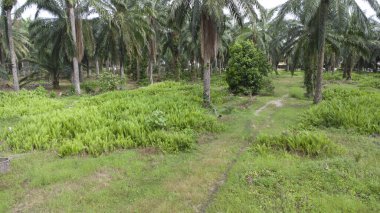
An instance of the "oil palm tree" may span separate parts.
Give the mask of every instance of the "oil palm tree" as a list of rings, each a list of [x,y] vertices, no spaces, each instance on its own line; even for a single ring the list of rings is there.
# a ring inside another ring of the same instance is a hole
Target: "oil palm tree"
[[[29,7],[33,5],[37,5],[38,9],[36,15],[37,17],[41,10],[47,11],[55,17],[57,17],[53,19],[60,19],[66,23],[65,25],[66,31],[69,33],[70,37],[67,37],[71,42],[69,46],[73,51],[68,52],[70,53],[73,71],[73,84],[75,89],[76,95],[81,93],[80,87],[79,74],[79,62],[80,52],[82,49],[78,43],[82,43],[81,39],[82,37],[81,33],[78,29],[80,26],[77,17],[75,13],[76,0],[48,0],[44,1],[34,0],[27,0],[25,4],[19,8],[17,14],[19,15],[23,12]]]
[[[53,87],[57,89],[59,86],[59,78],[61,70],[63,63],[69,61],[71,55],[74,50],[73,49],[71,43],[71,35],[67,33],[67,23],[65,19],[60,17],[66,15],[62,10],[61,13],[56,13],[58,18],[53,18],[37,19],[32,22],[30,26],[30,33],[34,47],[39,50],[38,55],[31,58],[31,62],[39,65],[43,64],[46,70],[52,73],[53,79]]]
[[[123,78],[124,74],[124,65],[128,55],[131,63],[133,58],[142,58],[143,50],[147,43],[147,37],[153,32],[149,27],[149,22],[146,18],[146,12],[143,6],[137,1],[129,0],[131,1],[118,1],[116,0],[111,2],[107,15],[103,15],[93,20],[93,24],[95,45],[95,54],[97,59],[101,58],[114,64],[119,63],[120,67],[120,73]]]
[[[314,103],[319,103],[322,99],[322,76],[324,65],[326,36],[327,34],[327,27],[330,21],[331,21],[336,17],[340,18],[341,12],[349,9],[357,12],[357,14],[363,18],[365,17],[364,13],[361,9],[358,4],[355,0],[318,0],[314,1],[304,0],[289,0],[279,7],[279,11],[278,16],[279,19],[284,19],[287,14],[295,14],[299,9],[301,5],[308,5],[308,10],[306,14],[309,20],[314,22],[313,24],[316,28],[316,42],[317,46],[316,50],[317,60],[317,67],[314,99]],[[380,8],[379,3],[375,0],[366,0],[373,9],[380,15]]]
[[[225,15],[223,11],[227,6],[232,16],[236,18],[241,25],[242,21],[243,12],[250,12],[255,13],[254,7],[258,7],[260,5],[257,0],[175,0],[173,3],[173,15],[179,24],[183,23],[183,22],[186,17],[190,17],[194,35],[195,34],[199,33],[202,63],[204,67],[203,78],[203,102],[206,107],[211,107],[211,93],[210,89],[211,77],[211,62],[217,57],[218,43],[218,32],[224,20]]]
[[[13,6],[18,2],[15,0],[5,0],[2,4],[2,11],[5,12],[6,16],[6,27],[7,25],[6,31],[8,43],[9,51],[13,81],[13,87],[15,91],[19,91],[20,87],[19,86],[18,73],[17,62],[17,58],[15,50],[14,40],[13,33],[13,27],[12,12]]]

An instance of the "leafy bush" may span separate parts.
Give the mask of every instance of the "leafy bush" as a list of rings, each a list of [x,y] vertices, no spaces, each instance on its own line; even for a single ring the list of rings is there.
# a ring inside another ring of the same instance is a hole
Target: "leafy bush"
[[[121,78],[119,75],[115,75],[110,72],[105,72],[100,75],[98,80],[91,81],[87,81],[81,84],[81,86],[82,90],[89,94],[95,95],[104,92],[113,91],[123,89],[125,83],[125,79]]]
[[[189,85],[171,82],[166,82],[131,91],[118,91],[92,97],[83,97],[73,105],[69,107],[61,107],[56,110],[52,109],[37,113],[32,113],[14,126],[11,131],[6,131],[2,138],[11,149],[17,152],[24,152],[32,150],[57,150],[60,156],[84,154],[89,154],[95,156],[121,149],[140,147],[156,147],[165,152],[175,152],[189,149],[196,141],[196,135],[202,132],[214,132],[220,130],[217,119],[202,108],[202,89],[197,85]],[[46,106],[53,105],[56,100],[47,99]],[[30,103],[33,109],[34,100]],[[38,103],[41,99],[35,99]]]
[[[100,88],[99,82],[97,81],[88,81],[81,84],[81,89],[85,91],[88,94],[95,94],[99,93],[101,89]]]
[[[269,85],[268,81],[269,79],[265,78],[270,71],[270,66],[265,56],[261,51],[256,48],[252,42],[248,41],[241,41],[234,44],[231,48],[231,56],[229,60],[226,75],[227,82],[229,86],[231,92],[235,94],[243,94],[247,95],[258,94],[260,90]]]
[[[256,149],[261,149],[264,147],[273,149],[278,150],[282,150],[293,153],[308,156],[331,155],[341,152],[339,148],[323,134],[315,132],[303,131],[293,131],[291,132],[286,132],[282,134],[277,136],[261,135],[257,137],[256,142]]]
[[[99,79],[99,83],[101,91],[105,92],[106,91],[112,91],[117,90],[121,88],[125,81],[125,79],[120,78],[120,76],[112,74],[113,73],[108,72],[104,72],[100,75]]]
[[[329,89],[324,92],[324,101],[308,110],[302,117],[302,125],[304,128],[315,127],[330,127],[352,129],[359,133],[365,134],[380,133],[380,94],[375,92],[368,92],[357,89],[349,89],[335,88],[333,89]]]
[[[166,127],[166,122],[167,120],[164,113],[162,111],[158,110],[155,110],[148,119],[147,121],[149,126],[153,129],[161,129]]]

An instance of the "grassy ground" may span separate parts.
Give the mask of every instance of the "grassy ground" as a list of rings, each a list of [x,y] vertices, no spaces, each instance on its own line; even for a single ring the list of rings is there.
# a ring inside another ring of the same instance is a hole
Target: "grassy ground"
[[[12,160],[12,172],[0,176],[0,212],[121,212],[204,212],[277,212],[282,211],[353,212],[375,212],[380,210],[379,200],[380,190],[380,143],[379,139],[351,134],[342,130],[328,129],[324,131],[333,141],[341,146],[344,152],[334,157],[303,157],[282,151],[272,151],[258,152],[251,149],[254,144],[254,138],[260,133],[277,134],[298,123],[298,117],[311,106],[311,101],[297,98],[302,82],[302,76],[296,73],[300,76],[291,77],[285,74],[275,78],[276,91],[274,96],[260,97],[227,97],[228,101],[217,106],[218,112],[222,114],[221,120],[226,126],[224,133],[203,135],[199,140],[199,144],[195,150],[177,154],[160,154],[154,149],[139,149],[117,152],[95,158],[89,157],[71,157],[59,158],[54,152],[34,152],[19,156]],[[10,120],[0,125],[6,126],[13,125],[18,120]],[[215,85],[214,90],[224,89]]]

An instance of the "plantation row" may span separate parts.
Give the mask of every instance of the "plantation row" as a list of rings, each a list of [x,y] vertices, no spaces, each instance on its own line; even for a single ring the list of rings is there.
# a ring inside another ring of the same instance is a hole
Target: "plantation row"
[[[203,132],[216,132],[222,128],[215,117],[202,107],[201,90],[200,86],[169,82],[165,82],[137,90],[129,91],[112,92],[97,96],[84,98],[79,101],[70,101],[70,99],[60,99],[48,98],[46,92],[42,89],[34,91],[23,91],[17,94],[13,93],[0,93],[2,100],[6,100],[0,106],[0,120],[20,117],[21,121],[13,127],[3,131],[2,139],[11,150],[18,152],[25,152],[33,150],[56,150],[60,156],[84,154],[98,155],[120,149],[143,147],[155,147],[164,152],[176,152],[190,149],[195,143],[199,134]],[[281,136],[259,136],[258,145],[275,147],[307,155],[334,154],[334,145],[329,139],[319,133],[314,132],[315,128],[342,128],[362,134],[380,133],[380,93],[356,89],[347,89],[334,87],[324,91],[324,101],[320,104],[311,108],[302,117],[299,125],[289,132]],[[218,91],[215,95],[215,101],[220,102],[226,97],[226,93]]]

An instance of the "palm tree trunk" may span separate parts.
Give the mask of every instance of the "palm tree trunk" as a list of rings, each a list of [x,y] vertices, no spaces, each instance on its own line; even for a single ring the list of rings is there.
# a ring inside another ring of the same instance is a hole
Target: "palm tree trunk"
[[[203,95],[204,105],[206,107],[210,107],[211,105],[211,94],[210,90],[211,82],[211,64],[209,59],[208,59],[205,64],[203,79],[204,87]]]
[[[347,73],[346,80],[351,80],[352,78],[352,74],[353,66],[350,65],[347,71],[349,71]]]
[[[276,61],[275,66],[275,70],[274,68],[276,75],[279,75],[278,69],[279,63],[279,61]]]
[[[154,83],[153,76],[153,61],[151,60],[149,60],[148,71],[150,83],[153,84]]]
[[[15,91],[19,91],[20,87],[19,86],[18,76],[17,63],[17,57],[15,51],[13,36],[13,26],[11,14],[12,8],[11,6],[10,8],[8,8],[6,12],[7,18],[7,26],[8,36],[9,48],[11,60],[11,66],[13,78],[13,86]]]
[[[197,79],[197,71],[195,59],[193,59],[191,63],[192,80],[194,83]]]
[[[173,64],[175,71],[175,77],[176,81],[179,81],[180,79],[181,73],[180,68],[179,57],[179,53],[175,53],[174,58],[174,64]]]
[[[73,3],[72,5],[69,0],[66,0],[66,2],[68,9],[68,14],[70,22],[71,28],[71,32],[73,41],[74,49],[75,49],[74,54],[72,59],[73,63],[73,86],[74,84],[76,94],[79,95],[81,94],[79,72],[79,65],[77,53],[77,41],[76,34],[75,15]]]
[[[350,57],[350,62],[349,60],[348,66],[346,80],[352,80],[352,71],[355,65],[354,58],[355,57]]]
[[[335,72],[336,60],[336,55],[334,52],[331,59],[331,72],[334,73]]]
[[[379,58],[376,58],[375,61],[375,66],[374,73],[377,73],[378,69],[378,60],[377,59]]]
[[[343,71],[343,76],[342,76],[344,80],[347,76],[348,70],[348,62],[346,59],[346,61],[343,66],[344,66]]]
[[[124,64],[122,60],[120,62],[120,74],[121,78],[124,78],[125,77]]]
[[[59,71],[55,71],[53,74],[53,89],[58,89],[60,88],[59,83]]]
[[[139,82],[141,77],[140,61],[139,59],[136,59],[136,81]]]
[[[314,103],[317,104],[322,100],[322,87],[323,75],[324,59],[325,45],[326,29],[326,25],[330,0],[322,0],[321,3],[319,14],[319,26],[318,47],[318,67],[316,75],[316,86],[314,99]]]
[[[79,82],[82,83],[83,81],[83,65],[78,62],[79,66]]]
[[[96,63],[95,61],[96,65],[96,76],[98,77],[100,73],[99,60],[100,59],[96,58]]]

